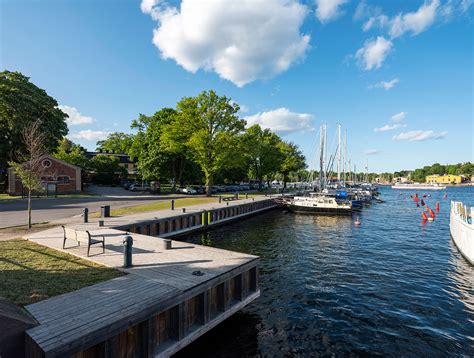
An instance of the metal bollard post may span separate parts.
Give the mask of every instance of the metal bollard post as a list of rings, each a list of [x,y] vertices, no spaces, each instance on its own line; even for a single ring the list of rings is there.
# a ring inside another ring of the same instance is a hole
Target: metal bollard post
[[[235,195],[235,199],[238,200],[239,199],[239,195],[237,192]]]
[[[223,202],[222,201],[222,196],[219,195],[219,203]]]
[[[98,221],[99,227],[103,227],[104,225],[104,220],[100,220]]]
[[[182,208],[182,212],[185,213],[186,212],[186,208]]]
[[[163,242],[163,248],[164,250],[168,250],[172,248],[172,240],[170,239],[164,239]]]
[[[229,202],[225,203],[228,205],[226,206],[229,206]]]
[[[174,210],[174,203],[175,205],[174,200],[175,199],[171,200],[171,210]]]
[[[84,223],[88,223],[88,208],[84,208],[83,211],[83,221]]]
[[[126,268],[132,267],[132,252],[133,240],[132,236],[128,235],[126,235],[123,240],[123,244],[124,248],[123,247],[124,258],[124,262],[123,267]]]
[[[245,199],[248,199],[248,193],[245,194]]]

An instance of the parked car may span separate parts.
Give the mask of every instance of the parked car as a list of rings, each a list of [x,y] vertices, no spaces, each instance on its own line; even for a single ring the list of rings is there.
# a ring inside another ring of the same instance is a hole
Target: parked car
[[[186,187],[183,192],[186,194],[191,195],[196,195],[197,193],[197,192],[194,188],[190,187]]]
[[[197,194],[204,194],[205,192],[205,188],[201,186],[195,186],[191,187],[195,190],[196,190]]]
[[[130,191],[135,192],[149,192],[151,191],[151,187],[147,184],[134,184],[129,187],[129,189]]]
[[[185,190],[187,189],[184,187],[179,187],[175,189],[176,194],[177,193],[181,193],[185,194],[186,192]]]
[[[250,190],[250,186],[247,184],[241,184],[240,186],[240,190],[242,191],[246,191]]]
[[[131,182],[126,182],[122,185],[125,190],[129,190],[130,188],[131,185],[132,187],[133,183]]]

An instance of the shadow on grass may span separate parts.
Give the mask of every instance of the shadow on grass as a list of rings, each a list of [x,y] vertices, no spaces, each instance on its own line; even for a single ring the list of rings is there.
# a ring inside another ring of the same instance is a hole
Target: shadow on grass
[[[43,247],[25,240],[16,239],[0,242],[0,296],[5,298],[18,305],[25,305],[68,292],[72,291],[123,275],[120,271],[83,260],[74,256]]]

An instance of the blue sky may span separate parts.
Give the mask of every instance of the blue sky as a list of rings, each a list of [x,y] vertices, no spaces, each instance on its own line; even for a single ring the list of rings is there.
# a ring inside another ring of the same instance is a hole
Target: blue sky
[[[130,122],[140,113],[151,114],[164,106],[172,106],[184,96],[192,96],[211,88],[242,105],[241,116],[276,130],[287,140],[297,143],[309,159],[314,158],[317,149],[319,123],[328,122],[329,142],[333,143],[337,122],[348,132],[348,158],[362,170],[368,158],[370,171],[388,171],[411,169],[436,162],[453,163],[473,160],[473,37],[474,5],[472,0],[419,0],[401,1],[307,0],[203,1],[193,0],[160,2],[155,0],[98,0],[46,1],[0,0],[1,32],[0,60],[2,69],[21,72],[59,101],[63,109],[71,114],[70,139],[94,150],[96,140],[113,131],[129,131]]]

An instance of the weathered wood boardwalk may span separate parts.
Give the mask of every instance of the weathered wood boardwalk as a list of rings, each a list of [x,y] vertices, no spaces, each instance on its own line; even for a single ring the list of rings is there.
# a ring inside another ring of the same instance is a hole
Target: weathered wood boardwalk
[[[75,242],[67,241],[64,251],[104,265],[124,270],[128,275],[43,301],[25,307],[41,324],[27,331],[27,355],[33,357],[61,357],[65,356],[88,357],[122,357],[170,356],[258,297],[260,293],[258,286],[258,257],[250,255],[172,240],[172,249],[165,249],[165,239],[133,232],[133,268],[122,269],[123,262],[122,243],[125,232],[108,227],[100,228],[94,223],[75,226],[76,230],[90,230],[92,234],[105,235],[105,254],[100,247],[91,247],[91,257],[86,257],[87,247],[77,247]],[[31,235],[26,239],[62,251],[63,228],[56,228]],[[207,220],[231,219],[223,212],[207,212]],[[241,212],[229,205],[228,216],[233,212],[234,216],[250,213],[245,207]],[[252,207],[257,212],[267,206],[262,203]],[[142,220],[135,220],[132,226],[141,227]],[[165,220],[175,220],[169,217]]]

